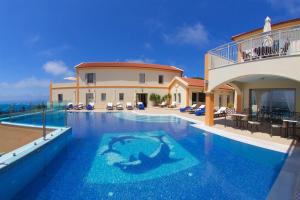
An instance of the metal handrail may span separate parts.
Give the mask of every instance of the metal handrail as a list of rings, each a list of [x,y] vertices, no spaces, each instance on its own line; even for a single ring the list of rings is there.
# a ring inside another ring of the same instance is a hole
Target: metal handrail
[[[241,40],[231,42],[227,43],[208,51],[209,54],[213,55],[210,69],[212,69],[231,64],[246,62],[259,59],[263,59],[272,57],[277,56],[287,56],[291,55],[300,54],[300,25],[282,29],[280,29],[264,33],[257,34],[251,37]]]

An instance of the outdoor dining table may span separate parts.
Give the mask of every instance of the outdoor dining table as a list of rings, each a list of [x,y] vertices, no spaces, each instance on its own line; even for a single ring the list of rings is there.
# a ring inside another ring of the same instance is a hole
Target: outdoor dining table
[[[236,123],[236,127],[238,127],[239,124],[242,124],[240,123],[244,117],[248,117],[247,116],[246,114],[239,113],[235,113],[230,115],[233,116],[235,119]]]
[[[292,137],[295,137],[296,135],[296,127],[297,123],[300,123],[300,121],[293,119],[285,119],[281,120],[286,124],[285,137],[288,137],[288,134],[289,124],[293,125],[292,126]]]

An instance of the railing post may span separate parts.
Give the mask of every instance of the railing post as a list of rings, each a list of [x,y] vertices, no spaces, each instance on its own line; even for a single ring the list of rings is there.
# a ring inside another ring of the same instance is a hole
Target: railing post
[[[65,107],[64,111],[65,109],[64,118],[64,124],[66,128],[67,126],[67,109]]]
[[[43,131],[43,137],[45,141],[46,139],[46,115],[45,108],[43,108],[42,117]]]
[[[227,48],[227,56],[228,64],[230,64],[230,58],[229,53],[230,49],[230,45],[228,43]]]

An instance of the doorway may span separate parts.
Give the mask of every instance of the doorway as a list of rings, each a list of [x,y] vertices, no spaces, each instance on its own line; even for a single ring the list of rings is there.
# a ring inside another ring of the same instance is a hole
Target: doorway
[[[86,105],[88,105],[90,103],[94,103],[94,93],[86,93]]]
[[[147,107],[147,101],[148,97],[147,99],[148,95],[149,94],[143,93],[138,93],[137,92],[136,97],[137,102],[143,102],[144,106]]]

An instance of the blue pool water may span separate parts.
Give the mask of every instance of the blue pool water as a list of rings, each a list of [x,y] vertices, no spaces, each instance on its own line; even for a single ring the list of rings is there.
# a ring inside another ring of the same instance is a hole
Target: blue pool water
[[[191,126],[190,122],[174,117],[149,117],[131,114],[111,113],[68,113],[68,123],[73,129],[72,140],[62,152],[41,172],[39,176],[14,197],[17,199],[113,199],[225,199],[265,199],[269,192],[285,160],[287,155],[241,143],[200,130]],[[61,120],[65,117],[61,113],[59,117],[48,117],[48,124],[55,126],[61,124],[56,120]],[[22,119],[22,123],[27,123],[26,118]]]

